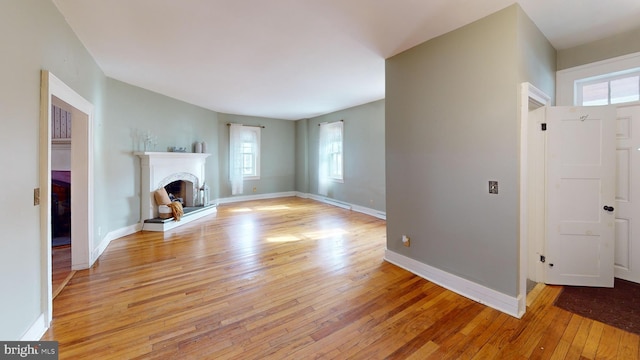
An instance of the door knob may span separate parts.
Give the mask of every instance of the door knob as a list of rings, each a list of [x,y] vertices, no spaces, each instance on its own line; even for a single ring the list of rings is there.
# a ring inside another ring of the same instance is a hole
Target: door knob
[[[606,205],[602,208],[606,211],[607,211],[611,212],[614,211],[614,207],[610,206],[606,206]]]

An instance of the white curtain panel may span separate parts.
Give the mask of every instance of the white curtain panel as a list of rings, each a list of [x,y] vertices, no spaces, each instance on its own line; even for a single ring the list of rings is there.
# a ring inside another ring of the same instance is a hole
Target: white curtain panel
[[[319,131],[319,150],[318,173],[318,194],[320,195],[327,196],[328,194],[329,179],[328,175],[330,140],[330,129],[329,124],[325,123],[321,123]]]
[[[229,162],[229,174],[232,190],[232,195],[242,194],[243,192],[242,154],[241,152],[242,146],[243,126],[239,124],[230,124],[230,146],[229,151],[230,155]]]

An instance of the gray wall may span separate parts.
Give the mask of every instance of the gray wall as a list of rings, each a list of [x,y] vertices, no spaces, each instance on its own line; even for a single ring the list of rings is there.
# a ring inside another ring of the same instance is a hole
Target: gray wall
[[[517,11],[518,29],[517,35],[518,77],[518,82],[529,82],[549,96],[554,102],[555,98],[555,81],[557,52],[533,22],[524,12],[520,7],[516,7]]]
[[[101,205],[96,208],[95,224],[109,231],[132,225],[140,221],[140,159],[132,153],[140,148],[133,135],[135,130],[152,132],[158,139],[156,151],[167,151],[172,146],[186,147],[191,153],[195,141],[207,142],[207,152],[213,154],[206,161],[205,181],[210,184],[219,182],[217,143],[217,113],[112,79],[107,79],[107,87],[105,105],[105,118],[109,120],[100,127],[100,132],[95,145],[96,166],[95,170],[96,186],[95,201]]]
[[[261,130],[260,158],[261,164],[260,174],[260,180],[249,180],[244,182],[244,192],[242,196],[284,192],[295,191],[295,136],[296,126],[295,121],[258,117],[225,114],[219,113],[218,117],[217,130],[218,137],[217,142],[220,168],[220,176],[217,184],[211,184],[212,190],[215,186],[219,198],[232,197],[228,171],[229,151],[229,129],[226,123],[237,123],[247,125],[262,125],[266,127]],[[255,186],[256,191],[252,192]]]
[[[106,80],[101,71],[67,25],[51,1],[33,0],[5,0],[0,3],[0,42],[2,49],[0,72],[0,110],[3,129],[0,133],[0,150],[5,155],[0,157],[0,167],[4,176],[0,177],[1,198],[0,217],[2,232],[0,239],[0,279],[3,289],[0,301],[0,340],[20,339],[42,312],[41,276],[42,272],[40,233],[40,208],[33,205],[33,189],[39,187],[39,147],[40,75],[41,69],[49,70],[96,106],[96,122],[104,123],[102,102]]]
[[[514,5],[492,15],[406,51],[386,60],[386,115],[387,249],[511,296],[517,296],[519,263],[518,217],[519,209],[519,154],[518,89],[520,82],[525,81],[546,85],[553,76],[552,48],[539,32],[533,31],[529,22],[518,6]],[[488,180],[499,180],[499,195],[488,195]],[[541,46],[544,56],[524,63],[523,59],[533,54]],[[411,248],[401,246],[402,233],[411,236]]]
[[[140,199],[140,173],[139,160],[133,153],[135,146],[132,136],[132,129],[150,130],[158,136],[157,150],[163,151],[172,145],[190,147],[194,141],[206,141],[211,155],[207,160],[206,177],[212,191],[211,198],[227,195],[226,164],[218,160],[227,158],[218,152],[221,133],[228,134],[228,130],[219,124],[235,119],[105,77],[100,69],[67,24],[52,2],[43,0],[7,0],[0,3],[0,42],[3,46],[2,65],[0,69],[0,106],[3,129],[0,133],[0,149],[11,156],[0,157],[0,167],[13,176],[0,177],[2,206],[0,212],[3,235],[0,239],[0,278],[5,296],[0,297],[0,339],[11,340],[20,339],[43,311],[42,283],[46,265],[41,258],[44,244],[40,242],[40,208],[33,205],[33,189],[39,187],[40,73],[43,68],[50,71],[95,106],[94,131],[94,246],[98,246],[109,232],[133,225],[139,221]],[[268,120],[263,143],[263,166],[264,182],[257,187],[263,192],[294,190],[294,121]]]
[[[385,183],[385,157],[384,153],[385,145],[384,132],[385,116],[385,100],[377,101],[306,120],[298,121],[299,132],[298,137],[299,141],[306,141],[308,145],[306,153],[297,154],[298,167],[306,166],[308,175],[297,172],[299,187],[297,191],[304,192],[305,175],[308,177],[308,193],[318,194],[318,152],[319,124],[323,122],[331,122],[344,120],[344,183],[330,183],[328,191],[328,197],[348,203],[386,212]],[[306,137],[301,133],[306,129]],[[306,163],[301,161],[306,156]]]
[[[561,70],[573,67],[603,60],[619,56],[640,52],[640,28],[582,45],[558,51],[557,69]]]
[[[309,155],[308,132],[309,119],[303,119],[296,121],[296,139],[295,143],[296,151],[295,149],[296,172],[295,187],[296,191],[303,193],[309,193],[309,187],[310,185],[308,159]]]

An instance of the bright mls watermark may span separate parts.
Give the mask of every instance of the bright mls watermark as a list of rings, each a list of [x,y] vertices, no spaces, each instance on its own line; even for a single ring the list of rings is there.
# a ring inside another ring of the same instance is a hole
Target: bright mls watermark
[[[0,360],[23,359],[27,359],[58,360],[58,341],[0,341]]]

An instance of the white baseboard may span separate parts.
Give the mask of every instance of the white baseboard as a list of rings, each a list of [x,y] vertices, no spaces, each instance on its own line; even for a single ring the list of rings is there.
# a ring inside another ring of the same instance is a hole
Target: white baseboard
[[[36,341],[40,340],[48,328],[45,319],[45,314],[41,313],[29,329],[25,333],[20,339],[19,341]]]
[[[307,194],[307,198],[317,201],[349,210],[352,210],[352,204],[344,202],[327,197],[319,195],[313,194]]]
[[[303,198],[309,198],[321,202],[339,207],[350,210],[362,213],[384,220],[386,220],[386,212],[381,211],[373,209],[358,205],[348,203],[323,196],[312,194],[306,194],[297,192],[296,196]]]
[[[104,252],[111,241],[140,231],[143,226],[139,223],[132,225],[112,231],[106,234],[98,246],[94,248],[92,255],[91,262],[90,266],[92,266],[102,253]]]
[[[383,220],[386,220],[386,212],[381,211],[361,206],[357,205],[352,205],[352,210],[358,212],[366,214]]]
[[[284,192],[263,194],[251,195],[242,195],[216,199],[213,203],[222,204],[240,202],[245,201],[260,200],[276,198],[289,197],[296,196],[296,191],[291,191],[289,192]]]
[[[433,267],[387,249],[385,252],[385,260],[400,267],[456,293],[468,298],[517,318],[520,318],[524,313],[524,309],[519,309],[519,299],[502,293],[446,272],[437,268]]]

